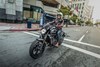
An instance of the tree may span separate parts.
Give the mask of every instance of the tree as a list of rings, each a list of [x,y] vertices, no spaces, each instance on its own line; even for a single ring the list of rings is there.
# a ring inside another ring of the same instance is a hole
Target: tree
[[[81,25],[82,22],[81,19],[78,19],[77,24],[80,25]]]
[[[94,24],[89,20],[85,22],[87,26],[88,25],[90,26]]]
[[[76,20],[79,18],[75,15],[74,15],[69,19],[72,20],[76,25]]]
[[[84,23],[84,21],[80,19],[78,19],[78,25],[80,25]]]
[[[96,22],[95,25],[100,25],[100,22]]]
[[[62,6],[61,7],[58,11],[58,12],[62,12],[64,16],[66,15],[70,15],[70,8]]]

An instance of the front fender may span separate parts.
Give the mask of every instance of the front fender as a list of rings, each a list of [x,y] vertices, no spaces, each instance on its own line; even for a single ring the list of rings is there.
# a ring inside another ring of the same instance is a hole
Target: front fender
[[[44,40],[40,38],[37,38],[39,39],[35,39],[41,42],[45,41]]]
[[[46,44],[46,41],[45,43],[44,39],[38,38],[40,39],[35,39],[39,42],[42,42],[45,48]]]

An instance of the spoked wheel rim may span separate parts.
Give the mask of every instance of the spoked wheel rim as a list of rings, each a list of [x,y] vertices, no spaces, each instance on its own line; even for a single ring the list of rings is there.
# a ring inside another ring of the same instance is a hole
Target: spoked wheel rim
[[[41,42],[37,43],[38,44],[34,47],[33,51],[33,55],[38,57],[41,53],[42,55],[43,49],[43,44]]]
[[[33,42],[30,47],[29,49],[29,53],[32,58],[36,59],[42,56],[43,53],[45,49],[45,46],[47,45],[43,44],[43,42],[36,40],[34,41]]]

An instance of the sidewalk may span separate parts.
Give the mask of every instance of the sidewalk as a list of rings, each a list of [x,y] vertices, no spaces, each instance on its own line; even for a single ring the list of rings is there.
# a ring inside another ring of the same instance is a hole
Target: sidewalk
[[[32,24],[32,28],[27,28],[27,24],[23,23],[24,24],[12,23],[8,23],[0,22],[0,31],[37,31],[41,28],[39,28],[39,24]],[[68,25],[67,29],[68,28],[81,27],[78,25]],[[64,28],[66,28],[65,26]]]
[[[27,28],[27,24],[23,24],[25,23],[21,24],[9,23],[0,22],[0,31],[36,31],[40,29],[39,26],[39,24],[32,24],[32,28]]]

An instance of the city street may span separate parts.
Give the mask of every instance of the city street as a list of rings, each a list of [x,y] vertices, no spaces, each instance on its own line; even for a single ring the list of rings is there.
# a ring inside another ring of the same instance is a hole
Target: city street
[[[100,28],[94,27],[82,26],[84,27],[79,27],[63,28],[64,32],[65,30],[66,36],[62,45],[58,48],[52,48],[46,47],[46,49],[42,56],[38,59],[34,59],[29,56],[29,48],[31,44],[39,35],[39,31],[22,31],[18,32],[6,31],[0,31],[0,67],[100,67]]]

